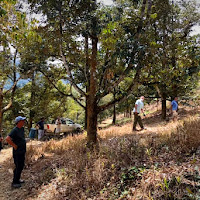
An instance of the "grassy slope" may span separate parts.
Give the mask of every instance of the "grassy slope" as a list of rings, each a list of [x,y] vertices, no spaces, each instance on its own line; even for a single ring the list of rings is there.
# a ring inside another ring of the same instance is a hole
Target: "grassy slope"
[[[52,140],[48,142],[40,143],[34,141],[29,144],[26,163],[26,168],[24,171],[24,177],[27,181],[25,186],[19,190],[13,190],[7,189],[6,194],[1,194],[2,190],[0,190],[0,196],[2,200],[7,199],[13,199],[13,195],[16,199],[46,199],[44,200],[56,199],[60,200],[65,199],[75,200],[86,199],[139,199],[199,199],[200,177],[199,166],[200,168],[200,148],[200,119],[198,115],[199,110],[193,111],[182,111],[182,117],[185,117],[177,123],[160,121],[159,116],[151,115],[145,121],[148,130],[135,133],[131,132],[132,123],[129,123],[120,127],[118,126],[99,131],[99,150],[92,153],[88,151],[85,145],[86,141],[85,134],[73,137],[68,137],[59,141]],[[12,175],[6,175],[8,169],[11,165],[11,161],[6,160],[2,165],[7,168],[2,170],[3,177],[11,179]],[[8,183],[5,183],[4,188],[8,187]]]

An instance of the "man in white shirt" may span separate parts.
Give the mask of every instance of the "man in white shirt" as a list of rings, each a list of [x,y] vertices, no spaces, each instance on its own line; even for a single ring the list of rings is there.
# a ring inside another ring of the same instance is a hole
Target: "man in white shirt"
[[[56,133],[60,133],[61,131],[61,125],[62,123],[60,117],[58,117],[55,123],[57,125],[56,128]]]
[[[144,106],[144,102],[143,104],[145,98],[143,97],[145,96],[141,96],[140,99],[137,100],[135,104],[135,106],[133,110],[134,116],[133,131],[137,131],[136,127],[138,122],[141,128],[142,131],[144,128],[140,114],[143,113],[144,115],[144,109],[143,111]]]

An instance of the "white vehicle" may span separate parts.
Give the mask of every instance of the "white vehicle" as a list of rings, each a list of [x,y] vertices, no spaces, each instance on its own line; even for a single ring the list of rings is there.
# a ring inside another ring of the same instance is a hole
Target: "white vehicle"
[[[81,132],[82,130],[82,126],[80,124],[74,123],[71,119],[65,118],[61,118],[61,124],[59,125],[56,124],[54,120],[52,124],[46,124],[44,125],[44,129],[45,129],[47,133],[53,133],[57,134],[62,133],[77,132]]]

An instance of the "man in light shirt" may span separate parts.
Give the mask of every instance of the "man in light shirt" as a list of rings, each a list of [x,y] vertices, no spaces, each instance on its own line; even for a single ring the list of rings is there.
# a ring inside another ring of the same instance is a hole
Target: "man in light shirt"
[[[142,131],[144,128],[140,114],[143,113],[144,116],[144,109],[143,111],[144,106],[144,102],[143,104],[145,98],[143,97],[145,96],[141,96],[140,99],[137,100],[135,104],[134,111],[133,109],[134,116],[133,131],[137,131],[136,127],[138,122],[141,128]]]

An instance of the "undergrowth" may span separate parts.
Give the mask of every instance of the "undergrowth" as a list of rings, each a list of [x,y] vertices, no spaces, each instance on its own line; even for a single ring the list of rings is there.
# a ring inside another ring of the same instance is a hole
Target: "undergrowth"
[[[52,140],[39,146],[29,146],[27,154],[27,168],[32,171],[32,180],[28,187],[38,190],[43,185],[48,185],[53,184],[56,189],[56,193],[52,195],[57,199],[62,200],[67,199],[73,200],[88,199],[114,199],[158,199],[162,200],[179,199],[200,199],[200,179],[198,150],[200,145],[200,120],[197,116],[178,123],[176,128],[163,132],[139,134],[126,134],[120,129],[119,134],[115,133],[105,134],[106,130],[100,131],[99,151],[90,152],[86,147],[86,137],[85,133],[78,136],[65,138],[59,141]]]

